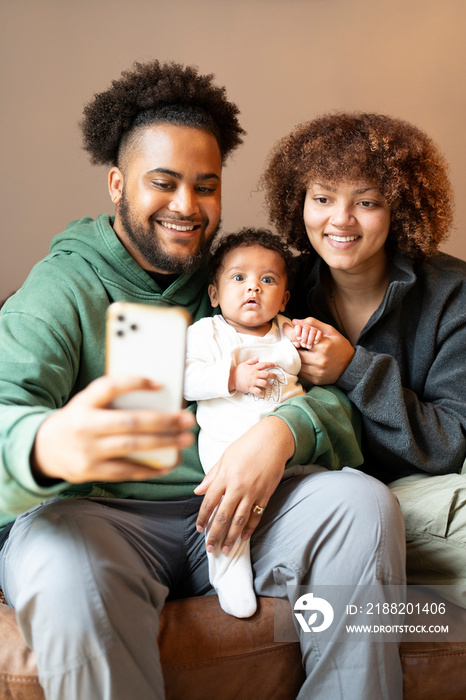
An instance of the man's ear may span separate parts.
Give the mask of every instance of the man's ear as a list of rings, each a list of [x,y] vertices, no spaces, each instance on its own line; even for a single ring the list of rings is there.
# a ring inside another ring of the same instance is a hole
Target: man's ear
[[[114,166],[109,172],[108,179],[108,186],[110,195],[112,200],[114,204],[118,205],[121,199],[122,194],[123,190],[123,175],[118,167]]]
[[[289,290],[286,290],[286,291],[283,298],[282,307],[281,305],[280,310],[282,313],[285,309],[286,305],[288,302],[290,297],[290,293]]]
[[[210,298],[211,304],[213,308],[217,307],[219,305],[218,298],[217,289],[215,285],[216,284],[210,284],[208,288],[208,293]]]

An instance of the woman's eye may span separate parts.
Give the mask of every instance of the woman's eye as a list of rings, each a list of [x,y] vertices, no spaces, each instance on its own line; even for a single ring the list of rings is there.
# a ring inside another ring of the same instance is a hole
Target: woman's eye
[[[370,208],[378,206],[376,202],[367,201],[364,201],[360,202],[360,205],[365,208]]]
[[[328,198],[321,196],[323,197],[315,197],[314,200],[315,201],[320,204],[326,204],[329,202]]]

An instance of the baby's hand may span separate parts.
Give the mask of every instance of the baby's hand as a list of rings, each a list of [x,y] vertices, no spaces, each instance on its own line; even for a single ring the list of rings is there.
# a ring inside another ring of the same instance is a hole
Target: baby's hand
[[[305,320],[295,322],[293,326],[294,334],[294,339],[288,334],[288,336],[297,349],[311,349],[313,346],[318,344],[322,337],[322,331],[314,327],[307,324]]]
[[[259,362],[259,357],[254,358],[239,364],[231,369],[230,374],[229,388],[230,392],[235,391],[239,391],[243,393],[249,393],[258,396],[263,396],[269,379],[277,378],[275,373],[266,371],[277,366],[271,362]]]

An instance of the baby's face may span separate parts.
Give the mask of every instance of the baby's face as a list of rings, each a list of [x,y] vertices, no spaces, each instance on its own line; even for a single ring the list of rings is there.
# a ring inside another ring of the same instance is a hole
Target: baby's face
[[[270,322],[279,312],[284,311],[289,296],[285,263],[282,257],[276,252],[257,245],[237,247],[226,254],[216,282],[208,288],[213,307],[219,306],[226,321],[238,331],[255,335],[265,335],[270,328]]]

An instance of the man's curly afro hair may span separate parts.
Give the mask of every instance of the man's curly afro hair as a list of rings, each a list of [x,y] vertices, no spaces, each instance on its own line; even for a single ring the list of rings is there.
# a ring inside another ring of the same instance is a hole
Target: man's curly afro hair
[[[445,161],[434,142],[418,128],[402,120],[378,114],[356,112],[327,114],[297,126],[292,132],[277,143],[269,156],[262,180],[265,191],[270,220],[286,238],[289,244],[301,251],[309,251],[309,242],[303,222],[303,209],[307,188],[311,182],[336,184],[345,180],[362,180],[374,183],[391,208],[391,225],[386,248],[404,253],[413,259],[421,260],[436,253],[441,242],[447,238],[452,221],[453,199]]]
[[[200,128],[212,132],[218,140],[223,163],[232,150],[242,143],[241,136],[245,134],[238,121],[239,108],[227,99],[225,88],[212,85],[213,74],[200,75],[197,68],[171,62],[163,63],[156,60],[146,64],[134,63],[132,71],[123,71],[120,78],[114,81],[109,89],[94,96],[93,100],[84,108],[84,117],[80,124],[83,136],[84,148],[90,153],[93,164],[119,165],[120,146],[136,128],[152,124],[163,123]]]

